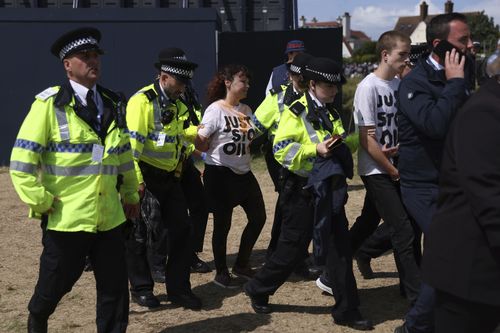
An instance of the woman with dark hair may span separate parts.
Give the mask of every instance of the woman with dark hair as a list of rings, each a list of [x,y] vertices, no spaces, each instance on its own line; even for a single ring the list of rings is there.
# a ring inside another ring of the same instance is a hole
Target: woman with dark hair
[[[233,208],[239,205],[243,208],[249,221],[242,234],[239,251],[232,270],[233,274],[250,280],[254,273],[249,264],[249,259],[254,245],[265,223],[266,215],[262,193],[258,183],[250,168],[251,159],[249,146],[255,135],[254,125],[251,121],[252,110],[246,105],[239,102],[246,97],[249,86],[250,75],[247,67],[240,65],[229,65],[222,68],[211,81],[208,86],[207,99],[209,105],[204,114],[195,142],[196,148],[201,151],[206,153],[205,161],[204,182],[209,199],[214,219],[214,226],[212,242],[216,272],[214,283],[225,288],[238,288],[238,284],[229,272],[226,262],[226,250],[227,238],[231,224]]]

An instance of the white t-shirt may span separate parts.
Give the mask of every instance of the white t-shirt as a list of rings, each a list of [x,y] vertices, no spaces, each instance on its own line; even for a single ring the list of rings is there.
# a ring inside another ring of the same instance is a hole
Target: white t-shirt
[[[199,135],[209,139],[209,148],[207,152],[205,163],[211,165],[224,166],[229,168],[234,172],[238,174],[244,174],[250,171],[250,164],[251,158],[249,146],[251,142],[255,137],[255,131],[254,124],[250,121],[252,112],[249,106],[241,103],[236,106],[231,106],[223,101],[219,100],[209,105],[204,114],[198,132]]]
[[[400,79],[396,78],[389,81],[377,77],[374,73],[370,73],[359,84],[356,90],[354,100],[354,110],[355,120],[358,126],[375,126],[375,132],[376,140],[381,148],[386,144],[388,148],[396,146],[398,142],[398,130],[396,120],[396,114],[397,110],[396,103],[396,92],[400,83]],[[371,157],[364,148],[360,147],[358,151],[358,171],[359,175],[385,174],[386,173]]]

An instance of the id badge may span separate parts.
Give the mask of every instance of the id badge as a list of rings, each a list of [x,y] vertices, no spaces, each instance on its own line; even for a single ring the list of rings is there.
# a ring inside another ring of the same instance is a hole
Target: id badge
[[[97,144],[93,144],[92,153],[92,161],[95,162],[102,162],[103,157],[104,153],[104,146]]]
[[[164,133],[159,133],[159,134],[156,144],[159,148],[160,147],[164,146],[166,137],[166,134]]]

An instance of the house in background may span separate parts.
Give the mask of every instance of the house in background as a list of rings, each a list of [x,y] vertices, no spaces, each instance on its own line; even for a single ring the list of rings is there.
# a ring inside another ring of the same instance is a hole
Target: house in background
[[[423,0],[420,5],[420,15],[416,16],[404,16],[399,18],[395,25],[394,30],[400,31],[408,35],[411,39],[413,44],[419,44],[426,43],[426,33],[425,33],[427,25],[433,17],[437,15],[428,15],[428,4]],[[444,5],[444,13],[452,13],[453,11],[454,3],[450,0],[448,0]],[[480,15],[480,12],[463,12],[463,14],[469,17],[472,16]]]
[[[317,29],[324,28],[338,28],[342,27],[343,31],[343,48],[342,53],[344,58],[350,58],[355,50],[357,50],[364,43],[371,40],[364,32],[356,30],[351,30],[351,18],[350,14],[346,12],[342,17],[340,17],[335,21],[318,22],[314,17],[311,22],[307,22],[303,15],[299,20],[301,21],[300,28],[308,29],[311,28]]]

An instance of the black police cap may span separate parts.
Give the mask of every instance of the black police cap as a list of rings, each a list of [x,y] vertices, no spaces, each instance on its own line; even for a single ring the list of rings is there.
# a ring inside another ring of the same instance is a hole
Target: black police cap
[[[310,59],[312,59],[311,55],[307,53],[298,53],[294,58],[291,63],[288,64],[288,70],[293,74],[299,75],[301,74],[308,63]]]
[[[427,43],[422,43],[424,44],[419,44],[411,45],[409,57],[410,62],[414,63],[422,56],[429,53],[429,51]]]
[[[61,36],[55,41],[51,47],[51,53],[53,54],[61,60],[73,54],[83,51],[94,50],[101,54],[104,54],[98,44],[101,38],[101,34],[98,29],[90,27],[82,27],[84,28],[79,28],[66,33]]]
[[[342,84],[346,83],[346,80],[342,73],[343,71],[341,65],[329,58],[318,57],[314,57],[310,59],[303,73],[304,77],[311,80],[336,84]]]
[[[194,71],[198,66],[196,63],[188,61],[184,51],[178,48],[168,48],[161,50],[158,56],[158,62],[153,65],[159,70],[171,74],[175,77],[182,82],[187,83],[193,78]]]

